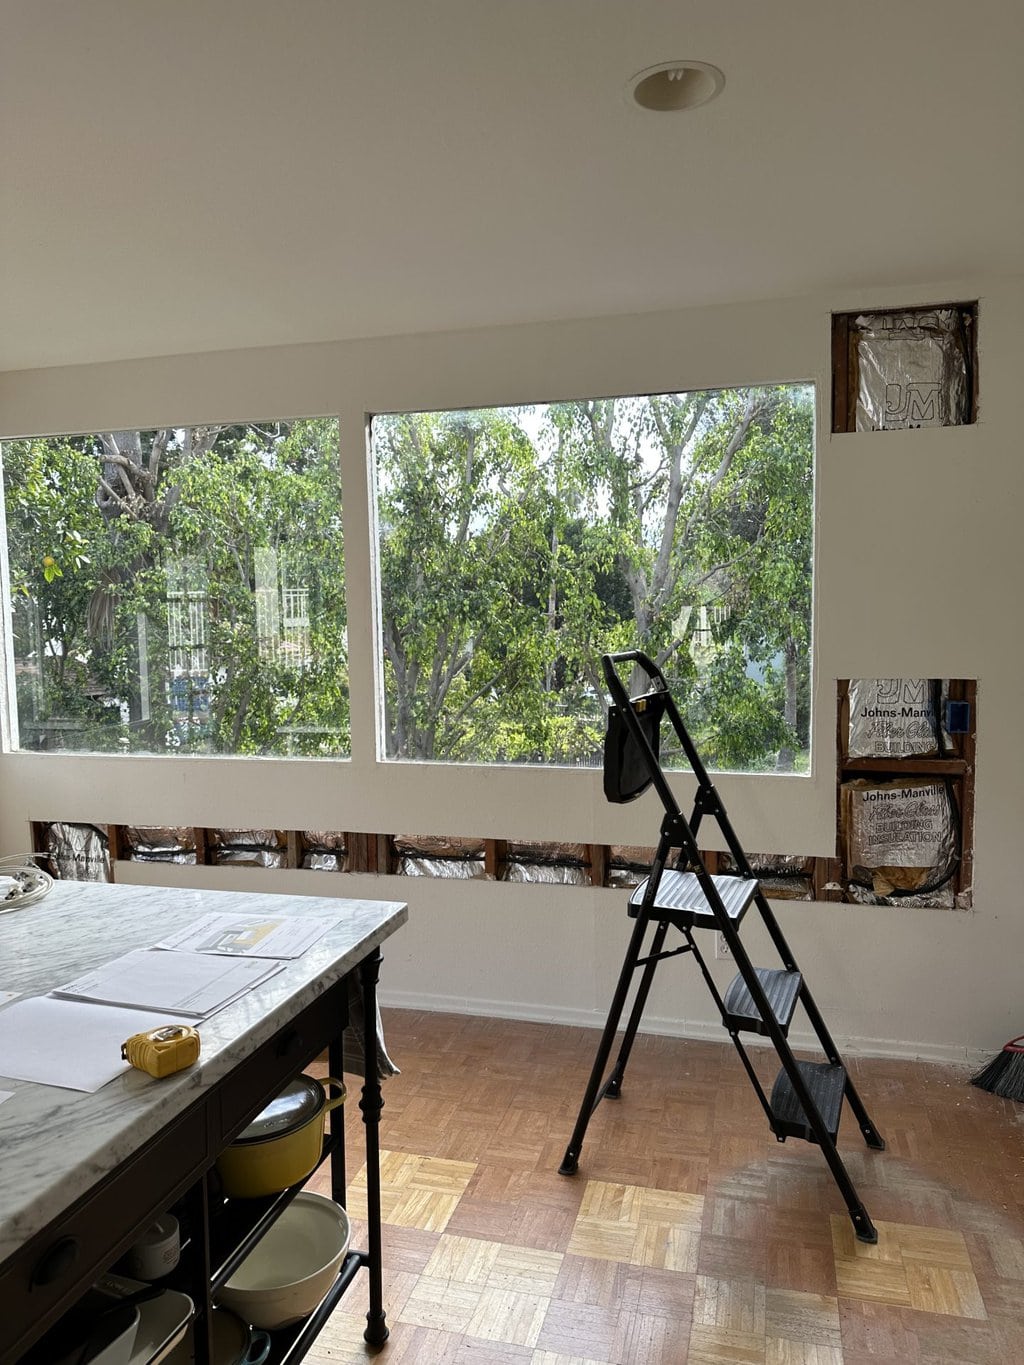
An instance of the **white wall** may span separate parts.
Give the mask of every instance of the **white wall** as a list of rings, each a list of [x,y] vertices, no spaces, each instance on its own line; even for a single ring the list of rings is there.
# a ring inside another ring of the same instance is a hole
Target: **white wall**
[[[605,804],[598,773],[376,763],[365,414],[378,410],[515,403],[600,394],[809,379],[819,386],[814,772],[808,777],[723,777],[718,784],[746,848],[828,855],[835,851],[835,679],[850,676],[965,676],[979,679],[975,910],[960,913],[823,904],[782,906],[782,922],[835,1033],[859,1050],[939,1057],[986,1055],[1020,1028],[1024,920],[1017,867],[1022,646],[1015,611],[1024,560],[1018,524],[1024,475],[1017,442],[1023,281],[967,279],[928,286],[642,316],[153,360],[0,375],[0,431],[4,436],[339,413],[350,619],[353,750],[351,762],[1,755],[0,844],[8,852],[27,847],[29,819],[346,829],[628,843],[654,843],[660,810],[653,795],[625,808]],[[317,894],[374,893],[411,902],[411,923],[391,946],[383,987],[385,1000],[598,1023],[629,932],[620,893],[553,887],[352,879],[292,871],[267,875],[263,885]],[[981,415],[973,427],[829,436],[829,312],[979,297]],[[651,1003],[651,1026],[701,1034],[714,1022],[710,1002],[691,965],[664,966]],[[239,869],[160,869],[154,875],[191,884],[250,885],[257,874]],[[155,869],[124,865],[118,876],[153,876]]]

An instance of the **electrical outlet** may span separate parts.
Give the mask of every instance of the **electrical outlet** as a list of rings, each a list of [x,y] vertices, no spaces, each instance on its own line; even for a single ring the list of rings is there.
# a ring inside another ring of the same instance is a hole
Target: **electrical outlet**
[[[732,959],[730,947],[723,933],[716,931],[715,954],[716,959]]]

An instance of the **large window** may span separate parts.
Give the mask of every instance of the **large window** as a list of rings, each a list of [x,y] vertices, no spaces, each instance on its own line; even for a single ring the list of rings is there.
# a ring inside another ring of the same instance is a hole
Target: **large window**
[[[640,647],[662,665],[705,761],[716,769],[800,771],[808,760],[813,506],[814,389],[803,384],[606,399],[514,408],[377,415],[370,426],[376,477],[385,757],[402,759],[588,765],[598,762],[604,722],[600,654]]]
[[[17,440],[2,444],[20,748],[108,752],[333,755],[349,753],[348,678],[337,420],[315,419]]]

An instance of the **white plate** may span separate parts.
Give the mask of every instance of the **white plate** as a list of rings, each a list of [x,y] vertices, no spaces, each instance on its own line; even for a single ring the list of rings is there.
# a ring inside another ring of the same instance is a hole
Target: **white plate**
[[[194,1313],[194,1304],[188,1296],[175,1291],[166,1290],[156,1297],[139,1304],[140,1321],[129,1365],[158,1365],[184,1337]]]

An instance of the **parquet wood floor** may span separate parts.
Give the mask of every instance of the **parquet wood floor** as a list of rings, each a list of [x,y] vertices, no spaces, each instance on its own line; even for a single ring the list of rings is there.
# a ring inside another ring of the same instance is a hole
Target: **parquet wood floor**
[[[403,1074],[385,1083],[381,1134],[386,1308],[391,1338],[376,1357],[364,1343],[365,1286],[359,1276],[316,1342],[315,1365],[579,1365],[1024,1365],[1024,1107],[969,1087],[966,1069],[877,1059],[851,1062],[855,1081],[889,1148],[884,1154],[866,1150],[847,1114],[840,1136],[841,1152],[880,1233],[877,1247],[859,1244],[818,1149],[795,1140],[777,1144],[730,1045],[647,1037],[638,1039],[620,1100],[602,1102],[591,1121],[577,1177],[557,1175],[596,1047],[596,1031],[451,1015],[388,1010],[385,1033]],[[364,1173],[352,1180],[349,1204],[359,1245]],[[778,1067],[773,1053],[752,1050],[758,1072],[769,1085]],[[350,1103],[351,1151],[358,1151],[360,1114]]]

